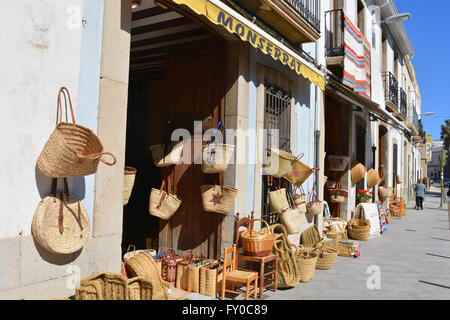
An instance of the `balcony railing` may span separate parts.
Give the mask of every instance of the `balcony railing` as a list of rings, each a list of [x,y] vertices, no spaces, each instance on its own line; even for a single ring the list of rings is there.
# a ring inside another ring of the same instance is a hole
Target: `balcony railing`
[[[385,95],[385,97],[386,101],[390,101],[392,103],[398,108],[398,95],[399,91],[398,86],[398,82],[395,78],[391,72],[386,72],[384,75]]]
[[[343,9],[338,9],[325,12],[325,33],[326,31],[325,40],[325,53],[326,57],[339,57],[344,56],[345,51],[344,50],[344,13]]]
[[[419,120],[417,112],[415,108],[412,108],[412,114],[411,121],[416,128],[419,129]]]
[[[300,15],[310,23],[316,31],[320,32],[320,14],[321,10],[320,5],[320,0],[283,0],[287,3]]]
[[[407,117],[407,96],[403,89],[401,87],[400,89],[400,112],[403,113],[404,116]]]

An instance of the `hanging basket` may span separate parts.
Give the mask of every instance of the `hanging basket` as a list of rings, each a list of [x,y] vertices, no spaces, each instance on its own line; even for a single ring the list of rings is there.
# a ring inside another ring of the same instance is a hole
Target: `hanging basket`
[[[385,199],[389,198],[392,194],[393,192],[393,188],[381,186],[378,187],[378,192],[380,199],[384,200]]]
[[[149,209],[149,214],[160,218],[166,220],[170,219],[172,215],[176,212],[181,204],[182,200],[175,195],[173,195],[163,190],[165,186],[165,181],[163,181],[160,190],[152,188],[150,196]]]
[[[348,191],[340,189],[340,183],[341,182],[337,181],[334,188],[332,189],[328,189],[329,196],[330,200],[330,202],[335,203],[344,203],[346,198],[348,197]]]
[[[367,173],[367,186],[369,189],[374,187],[380,183],[381,181],[380,177],[377,171],[373,169],[370,169]]]
[[[229,186],[209,185],[202,185],[201,188],[203,208],[205,212],[212,212],[216,213],[227,214],[232,210],[238,190],[234,188]]]
[[[42,247],[53,253],[62,254],[71,254],[81,249],[87,243],[90,233],[90,221],[87,213],[81,202],[74,196],[69,194],[67,181],[64,177],[64,193],[57,193],[57,180],[55,177],[52,182],[52,194],[41,200],[34,214],[31,229],[33,237]]]
[[[235,146],[221,143],[218,143],[217,134],[218,131],[221,127],[224,128],[224,122],[220,121],[218,125],[214,134],[208,144],[204,145],[202,148],[202,172],[210,174],[215,173],[222,173],[226,171],[228,167],[232,160],[235,150]]]
[[[370,220],[352,219],[348,222],[347,226],[350,238],[357,240],[367,241],[369,239],[370,235]]]
[[[174,165],[177,165],[181,163],[184,143],[183,141],[181,142],[172,142],[165,144],[161,144],[153,145],[149,147],[154,163],[158,167],[166,167]]]
[[[323,210],[323,202],[319,200],[318,201],[318,197],[315,186],[313,186],[313,188],[308,198],[308,201],[306,205],[308,215],[318,215],[322,214]]]
[[[252,219],[248,225],[248,230],[243,231],[241,234],[242,245],[245,255],[250,256],[256,256],[261,257],[269,255],[272,251],[275,241],[275,237],[266,221],[261,219]],[[266,224],[268,232],[266,233],[259,231],[253,231],[253,225],[255,221],[260,221]]]
[[[46,143],[37,161],[37,166],[42,173],[52,178],[58,178],[78,176],[87,176],[96,172],[100,161],[110,166],[116,164],[116,157],[111,153],[107,152],[103,152],[103,145],[97,136],[88,128],[76,124],[69,92],[67,88],[63,87],[59,90],[58,97],[59,119],[58,123]],[[61,94],[67,94],[72,118],[72,123],[62,122],[62,115]],[[113,162],[108,162],[101,158],[104,154],[112,157]]]
[[[276,190],[274,191],[269,191],[268,194],[269,199],[270,211],[273,213],[278,213],[283,211],[289,208],[289,205],[286,193],[286,189],[285,188],[281,188],[281,189],[276,188]]]
[[[264,170],[266,174],[278,178],[288,177],[293,169],[293,164],[298,160],[295,156],[290,153],[283,150],[279,149],[272,148],[270,152],[270,157],[267,164],[264,165]],[[294,177],[296,180],[301,177]]]
[[[311,174],[318,170],[318,168],[311,168],[299,160],[304,156],[303,152],[302,154],[295,158],[295,159],[292,163],[292,168],[291,172],[284,178],[286,179],[296,186],[299,187],[308,179]],[[286,162],[286,167],[288,164],[288,162]],[[286,161],[290,161],[288,158]]]
[[[307,212],[306,205],[306,195],[304,192],[302,187],[300,187],[299,192],[294,194],[293,197],[293,201],[295,205],[295,206],[300,214],[303,214]]]
[[[352,164],[352,167],[350,171],[352,183],[355,184],[356,184],[359,182],[363,179],[364,179],[366,172],[366,167],[362,164],[356,161],[355,160]]]
[[[126,166],[124,170],[124,181],[123,202],[124,207],[128,202],[131,195],[135,180],[135,178],[137,171],[136,169],[132,167]]]
[[[290,208],[279,214],[280,220],[281,223],[285,226],[287,234],[293,234],[300,233],[301,231],[301,218],[298,209],[297,209]]]
[[[349,157],[348,156],[334,155],[328,155],[329,170],[332,171],[344,171],[349,161]]]

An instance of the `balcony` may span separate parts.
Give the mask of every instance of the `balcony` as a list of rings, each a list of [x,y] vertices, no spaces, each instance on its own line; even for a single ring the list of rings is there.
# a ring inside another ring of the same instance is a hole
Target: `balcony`
[[[407,118],[407,96],[403,89],[401,87],[399,93],[400,102],[399,106],[400,108],[399,112],[394,112],[393,115],[398,119],[401,121],[405,121]]]
[[[420,132],[419,131],[420,126],[419,125],[419,119],[415,106],[411,106],[409,109],[408,115],[406,123],[406,126],[411,129],[414,136],[418,136]]]
[[[391,112],[394,114],[398,114],[399,112],[398,103],[399,97],[399,93],[398,82],[391,72],[387,72],[383,75],[385,90],[385,100],[386,110]]]
[[[320,37],[320,0],[241,0],[235,2],[249,11],[257,17],[280,33],[284,38],[295,44],[311,42],[316,42]]]

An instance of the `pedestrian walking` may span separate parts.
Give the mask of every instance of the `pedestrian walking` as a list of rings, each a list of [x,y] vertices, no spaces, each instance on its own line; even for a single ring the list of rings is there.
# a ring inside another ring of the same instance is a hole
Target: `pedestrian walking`
[[[425,194],[426,186],[423,184],[421,179],[418,179],[417,183],[414,188],[416,197],[416,205],[415,209],[418,210],[423,210],[423,205]]]

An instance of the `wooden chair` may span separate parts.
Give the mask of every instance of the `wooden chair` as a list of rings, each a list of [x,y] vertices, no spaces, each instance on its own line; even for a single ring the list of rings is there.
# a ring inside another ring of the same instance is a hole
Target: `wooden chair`
[[[222,295],[221,299],[224,300],[226,292],[237,293],[235,294],[245,295],[245,299],[248,300],[250,295],[253,294],[255,299],[257,298],[258,284],[258,274],[255,272],[251,272],[243,270],[238,270],[237,265],[237,249],[235,244],[233,248],[224,250],[223,280],[222,283]],[[238,283],[245,284],[246,288],[246,293],[235,291],[235,284]],[[226,282],[230,280],[233,284],[233,290],[226,289]],[[250,287],[252,282],[254,282],[253,291],[250,291]],[[231,252],[232,257],[230,261],[228,260],[228,256]]]
[[[250,271],[255,271],[252,268],[252,263],[259,264],[259,297],[262,298],[264,288],[272,287],[274,292],[278,291],[277,290],[277,285],[278,263],[278,255],[273,254],[263,257],[245,256],[247,255],[238,254],[238,261],[245,261],[249,262],[250,266]],[[248,227],[248,223],[254,218],[254,214],[252,211],[250,217],[239,218],[239,213],[236,213],[235,222],[235,236],[234,243],[238,249],[242,246],[240,238],[242,231],[238,231],[240,227]],[[272,264],[272,270],[266,273],[265,272],[265,266],[270,265],[268,264]],[[268,278],[272,279],[271,283],[264,285],[265,281]]]

